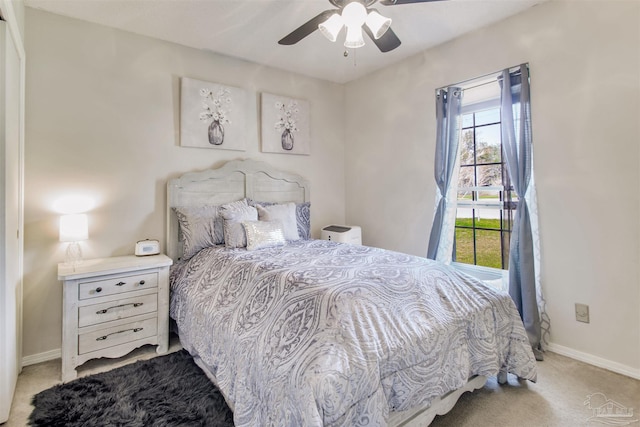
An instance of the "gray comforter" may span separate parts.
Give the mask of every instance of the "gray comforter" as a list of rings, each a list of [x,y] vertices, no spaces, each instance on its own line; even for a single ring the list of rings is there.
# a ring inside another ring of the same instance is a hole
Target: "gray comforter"
[[[235,426],[332,426],[385,425],[389,412],[404,410],[460,387],[473,375],[494,376],[502,366],[522,378],[536,380],[536,364],[519,316],[509,296],[495,291],[445,265],[427,259],[373,248],[313,240],[295,242],[284,246],[254,251],[207,248],[172,269],[171,317],[176,320],[182,345],[205,364],[233,411]]]

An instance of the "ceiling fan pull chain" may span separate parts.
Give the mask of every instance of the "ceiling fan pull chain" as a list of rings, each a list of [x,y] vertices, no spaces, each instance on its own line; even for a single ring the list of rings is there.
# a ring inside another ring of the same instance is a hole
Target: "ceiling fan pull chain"
[[[353,59],[354,61],[353,66],[356,67],[357,65],[357,49],[353,48],[355,49],[351,49],[353,53]],[[349,54],[348,48],[345,48],[345,50],[343,54],[345,58],[348,58]]]

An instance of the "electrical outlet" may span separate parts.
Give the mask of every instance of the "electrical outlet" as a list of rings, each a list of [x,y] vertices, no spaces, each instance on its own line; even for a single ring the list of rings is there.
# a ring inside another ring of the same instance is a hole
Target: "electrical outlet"
[[[577,303],[575,305],[575,314],[576,320],[580,322],[589,323],[589,306],[585,304],[581,304]]]

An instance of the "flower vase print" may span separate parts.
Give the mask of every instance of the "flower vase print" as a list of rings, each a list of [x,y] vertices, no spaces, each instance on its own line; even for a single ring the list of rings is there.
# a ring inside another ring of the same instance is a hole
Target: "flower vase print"
[[[294,99],[263,93],[261,99],[262,121],[261,125],[262,135],[262,152],[269,152],[299,154],[308,155],[310,151],[309,130],[309,107],[308,102],[304,100]]]
[[[202,106],[203,111],[200,114],[199,120],[210,123],[208,129],[208,139],[210,144],[215,145],[222,145],[224,142],[224,125],[228,123],[230,124],[229,113],[232,102],[229,88],[222,87],[217,90],[216,95],[208,88],[204,88],[200,89],[200,94],[204,99]]]
[[[180,142],[181,146],[207,148],[214,148],[245,151],[246,130],[247,93],[243,89],[194,79],[182,78],[181,87],[181,129]]]
[[[280,116],[275,125],[275,129],[281,132],[281,139],[282,149],[289,151],[293,150],[294,138],[294,133],[298,131],[296,124],[296,118],[299,112],[297,101],[290,101],[288,105],[286,105],[279,101],[275,103],[275,108],[280,111]]]

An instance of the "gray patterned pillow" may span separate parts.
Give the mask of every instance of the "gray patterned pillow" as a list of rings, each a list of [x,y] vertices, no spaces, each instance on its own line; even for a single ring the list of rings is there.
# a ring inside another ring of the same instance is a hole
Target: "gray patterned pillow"
[[[296,218],[296,207],[294,203],[286,203],[284,204],[279,204],[264,206],[257,204],[256,206],[258,213],[259,220],[264,221],[281,221],[286,241],[293,241],[301,239],[298,233]]]
[[[183,259],[189,259],[199,251],[204,248],[224,243],[223,219],[220,215],[220,206],[210,205],[212,206],[186,207],[173,207],[179,222],[180,228],[180,237],[183,247]]]
[[[311,239],[310,224],[310,202],[305,202],[296,204],[296,219],[298,231],[300,238],[304,240],[308,240]]]
[[[246,221],[242,223],[245,229],[247,244],[247,250],[255,250],[270,247],[284,245],[286,242],[281,222],[278,220],[276,221]]]
[[[256,208],[248,205],[246,201],[242,200],[221,206],[220,211],[224,221],[223,230],[224,228],[224,240],[226,248],[241,248],[246,246],[246,237],[245,230],[242,224],[243,221],[258,221],[258,216]]]

